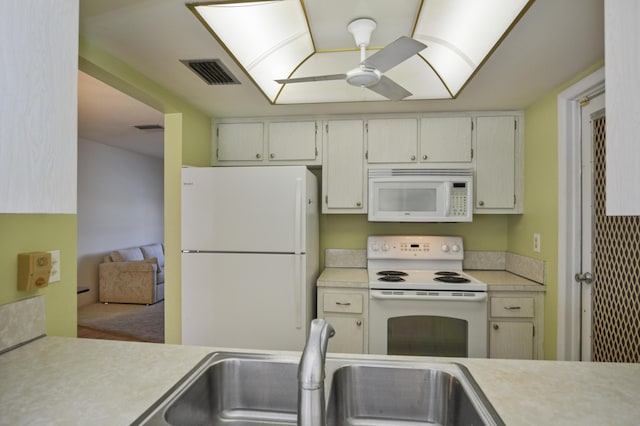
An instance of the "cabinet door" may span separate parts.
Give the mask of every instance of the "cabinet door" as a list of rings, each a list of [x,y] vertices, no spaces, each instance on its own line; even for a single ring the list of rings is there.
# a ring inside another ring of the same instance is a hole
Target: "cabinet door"
[[[364,125],[362,120],[333,120],[327,122],[325,128],[326,134],[324,160],[322,172],[324,201],[323,206],[323,213],[339,212],[344,213],[366,213],[366,182],[364,173]]]
[[[217,136],[218,146],[217,157],[219,161],[263,161],[263,145],[264,138],[263,127],[263,123],[259,122],[252,122],[250,123],[219,123],[217,129]]]
[[[429,117],[421,119],[420,154],[420,162],[471,162],[472,124],[472,117]]]
[[[490,326],[490,358],[515,359],[533,359],[533,322],[528,322],[491,321]]]
[[[0,22],[0,56],[3,66],[0,88],[0,179],[0,213],[39,214],[75,214],[77,202],[78,139],[77,135],[78,57],[78,1],[49,1],[43,2],[3,1]]]
[[[416,162],[417,158],[417,144],[418,134],[417,119],[411,118],[405,119],[376,119],[368,120],[367,125],[368,156],[367,154],[368,163],[399,163]]]
[[[269,123],[269,161],[312,161],[316,159],[317,155],[317,126],[315,121],[301,121],[299,122],[273,122]]]
[[[329,315],[324,317],[327,322],[332,325],[335,331],[335,335],[329,339],[328,352],[341,353],[364,353],[364,323],[363,318],[359,317],[334,316]]]
[[[477,117],[476,177],[475,184],[476,190],[475,205],[476,209],[513,209],[515,205],[515,170],[516,118],[512,116],[497,116],[493,117]]]

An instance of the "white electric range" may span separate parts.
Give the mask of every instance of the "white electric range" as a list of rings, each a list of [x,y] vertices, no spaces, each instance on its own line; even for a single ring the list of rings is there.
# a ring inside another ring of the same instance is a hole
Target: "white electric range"
[[[381,354],[478,357],[487,357],[487,285],[462,271],[462,262],[464,258],[463,242],[461,237],[443,236],[370,236],[368,240],[367,259],[369,282],[369,353]]]

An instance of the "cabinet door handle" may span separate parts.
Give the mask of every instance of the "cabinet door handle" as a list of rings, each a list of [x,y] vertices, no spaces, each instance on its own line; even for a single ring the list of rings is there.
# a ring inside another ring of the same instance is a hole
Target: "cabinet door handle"
[[[423,160],[427,160],[428,159],[428,155],[424,154],[422,157]]]
[[[479,206],[484,206],[484,201],[479,201],[478,205],[479,203]]]
[[[411,161],[415,161],[416,160],[416,156],[414,155],[411,156]]]
[[[271,159],[275,158],[275,154],[273,153],[271,153],[270,156],[270,158],[273,158]]]
[[[505,306],[504,309],[507,310],[518,310],[522,308],[519,306]]]
[[[362,321],[361,320],[357,320],[356,323],[357,326],[361,326],[362,325]]]
[[[341,306],[350,306],[351,304],[351,302],[336,302],[335,301],[336,305]]]
[[[259,154],[256,154],[256,158],[259,159],[261,158],[261,154],[257,153]]]
[[[494,330],[498,330],[499,329],[499,325],[498,324],[494,324],[493,327]]]
[[[356,206],[359,207],[361,207],[362,203],[360,202],[356,202]]]

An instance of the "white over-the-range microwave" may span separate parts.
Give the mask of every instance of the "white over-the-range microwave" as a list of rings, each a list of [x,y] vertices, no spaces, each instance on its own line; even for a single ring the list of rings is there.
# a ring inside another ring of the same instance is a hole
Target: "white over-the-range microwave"
[[[368,221],[403,222],[467,222],[472,221],[473,204],[473,172],[469,169],[369,169],[368,187]]]

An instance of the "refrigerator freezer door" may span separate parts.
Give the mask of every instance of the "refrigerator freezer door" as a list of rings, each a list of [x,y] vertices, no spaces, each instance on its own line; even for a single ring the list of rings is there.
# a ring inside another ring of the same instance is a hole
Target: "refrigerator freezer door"
[[[272,167],[230,167],[184,168],[182,194],[182,249],[190,251],[277,253],[304,253],[306,244],[306,210],[310,199],[307,193],[307,180],[313,177],[304,166],[276,166]]]
[[[302,351],[305,343],[307,328],[312,315],[308,308],[307,300],[313,297],[305,285],[305,255],[216,253],[182,253],[182,344],[235,348],[286,350]]]

